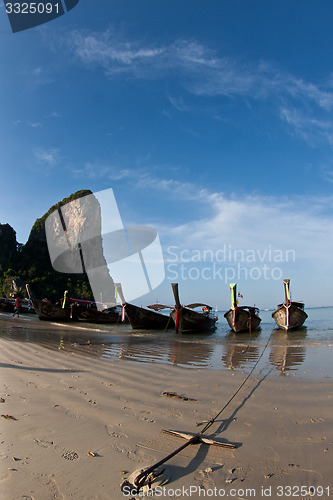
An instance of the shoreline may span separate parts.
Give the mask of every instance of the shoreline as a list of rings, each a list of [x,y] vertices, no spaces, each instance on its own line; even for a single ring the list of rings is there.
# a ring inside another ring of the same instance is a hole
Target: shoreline
[[[246,375],[240,370],[187,368],[157,363],[139,363],[84,356],[77,353],[46,349],[36,344],[11,341],[0,338],[1,386],[1,414],[15,419],[1,417],[0,481],[5,500],[28,498],[36,500],[61,499],[111,499],[137,498],[120,492],[120,483],[135,470],[153,464],[183,444],[182,439],[162,433],[163,428],[192,433],[201,431],[195,424],[213,418],[240,386]],[[189,446],[165,464],[171,478],[159,496],[166,498],[182,498],[185,489],[194,498],[202,497],[199,486],[216,499],[234,489],[239,494],[233,498],[249,498],[250,488],[262,499],[270,489],[272,498],[276,498],[279,486],[285,494],[288,487],[314,486],[318,494],[323,487],[323,495],[312,495],[311,498],[328,498],[333,495],[331,465],[333,453],[332,380],[328,378],[271,377],[259,365],[236,398],[208,431],[207,437],[237,443],[237,448],[232,450],[201,444]],[[186,399],[164,396],[164,392],[174,393]]]
[[[321,378],[328,377],[333,378],[333,366],[331,362],[333,354],[333,343],[328,335],[320,336],[316,341],[314,334],[308,338],[305,330],[289,334],[277,329],[272,330],[270,336],[267,331],[248,334],[219,333],[212,335],[178,335],[171,331],[165,332],[132,330],[129,325],[117,324],[107,328],[101,328],[88,324],[83,325],[42,321],[37,318],[26,317],[14,318],[10,315],[0,314],[0,336],[7,340],[38,345],[52,351],[62,350],[68,353],[103,359],[113,362],[119,359],[130,363],[163,364],[191,369],[233,370],[247,373],[257,361],[263,350],[267,347],[260,365],[266,363],[276,368],[272,375]]]

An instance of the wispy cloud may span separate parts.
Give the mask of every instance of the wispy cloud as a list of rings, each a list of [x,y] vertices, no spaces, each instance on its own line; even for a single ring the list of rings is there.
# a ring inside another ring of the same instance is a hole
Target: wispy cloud
[[[332,183],[333,183],[333,166],[331,165],[326,165],[321,168],[321,170],[322,178],[326,181]]]
[[[26,72],[25,77],[28,83],[33,87],[38,87],[44,85],[46,85],[53,82],[53,77],[51,77],[49,69],[38,66]]]
[[[323,117],[320,119],[313,116],[308,112],[293,108],[282,107],[280,113],[281,118],[291,127],[295,134],[296,134],[309,144],[313,146],[322,141],[323,140],[332,146],[333,146],[333,123],[330,119]]]
[[[28,126],[32,128],[37,128],[42,127],[42,124],[39,122],[28,122]]]
[[[167,75],[178,79],[185,90],[195,96],[238,98],[244,99],[244,104],[250,100],[265,101],[287,125],[306,141],[311,142],[313,136],[322,138],[332,146],[332,121],[329,113],[333,107],[333,88],[331,80],[316,84],[289,73],[267,61],[244,62],[239,58],[222,55],[214,49],[194,40],[178,39],[168,44],[147,43],[141,40],[128,39],[114,29],[109,29],[101,33],[93,32],[74,31],[66,38],[66,42],[73,52],[76,58],[88,67],[92,68],[101,67],[109,78],[114,78],[120,75],[142,79],[156,79]],[[170,104],[179,111],[188,111],[181,97],[177,98],[169,97]],[[303,121],[301,115],[296,116],[295,108],[304,110]]]
[[[93,179],[97,180],[102,179],[116,181],[136,176],[136,171],[133,169],[128,169],[116,166],[117,165],[109,165],[99,162],[87,162],[81,166],[72,167],[72,172],[74,176],[85,177],[83,178],[89,179]]]
[[[51,169],[58,165],[61,159],[60,153],[57,148],[46,148],[38,147],[33,150],[34,157],[37,164],[47,170]]]
[[[164,53],[164,48],[145,47],[139,42],[126,40],[119,36],[115,31],[110,29],[103,33],[92,33],[88,34],[77,31],[73,32],[67,41],[78,58],[87,65],[100,66],[104,69],[109,76],[121,73],[130,72],[137,76],[144,77],[144,72],[143,68],[146,64],[151,65],[151,61],[156,61]]]
[[[135,187],[137,190],[148,191],[161,194],[166,195],[171,199],[180,199],[183,201],[192,201],[198,203],[205,202],[208,196],[208,191],[205,189],[200,189],[194,184],[174,179],[172,177],[166,178],[159,177],[148,171],[142,173],[136,180]]]
[[[176,70],[179,76],[192,77],[185,81],[188,88],[193,93],[212,96],[221,95],[249,95],[256,98],[263,98],[269,95],[288,95],[295,98],[302,98],[314,102],[322,109],[331,110],[333,106],[333,94],[331,81],[321,86],[304,80],[281,70],[270,63],[262,61],[249,63],[230,57],[220,55],[214,50],[195,40],[178,39],[168,45],[150,46],[139,40],[130,40],[125,38],[113,29],[100,33],[86,33],[77,30],[72,32],[66,39],[75,55],[85,64],[95,66],[101,66],[110,77],[125,72],[139,78],[156,78]]]
[[[174,108],[178,111],[183,112],[185,112],[189,110],[189,107],[185,104],[183,99],[182,96],[181,96],[177,98],[170,96],[168,97],[169,101]]]
[[[46,114],[46,118],[60,118],[62,115],[56,112],[53,112],[47,115]]]

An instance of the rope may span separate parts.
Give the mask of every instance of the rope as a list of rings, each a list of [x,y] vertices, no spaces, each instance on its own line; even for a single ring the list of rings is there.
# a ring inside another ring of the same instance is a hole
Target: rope
[[[250,335],[251,337],[252,329],[252,320],[251,311],[248,312],[248,316],[247,320],[246,325],[249,330]]]
[[[215,417],[210,420],[202,430],[202,431],[196,434],[184,444],[166,457],[164,458],[147,469],[142,469],[138,476],[132,485],[125,481],[121,488],[129,484],[135,488],[138,493],[143,485],[144,481],[146,481],[150,474],[157,468],[162,465],[176,455],[181,451],[191,444],[194,444],[200,442],[200,437],[205,431],[211,427],[216,420],[221,414],[229,405],[239,392],[251,375],[258,364],[264,353],[269,343],[271,336],[270,336],[261,354],[253,367],[248,375],[237,390]]]
[[[164,331],[166,331],[168,329],[171,318],[172,320],[171,315],[171,311],[169,317],[169,318],[165,328],[164,327]]]
[[[271,338],[271,334],[263,350],[258,359],[252,368],[247,376],[241,384],[237,390],[224,406],[215,416],[215,417],[210,420],[209,421],[204,428],[200,431],[200,435],[204,433],[214,424],[216,420],[229,405],[240,391],[250,377],[257,366],[263,355],[266,349],[267,348]]]

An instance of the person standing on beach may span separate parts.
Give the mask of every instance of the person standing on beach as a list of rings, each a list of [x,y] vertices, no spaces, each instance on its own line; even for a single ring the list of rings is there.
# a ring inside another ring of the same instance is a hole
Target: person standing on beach
[[[15,301],[15,307],[13,315],[13,317],[14,317],[16,313],[19,319],[20,305],[20,297],[18,294]]]

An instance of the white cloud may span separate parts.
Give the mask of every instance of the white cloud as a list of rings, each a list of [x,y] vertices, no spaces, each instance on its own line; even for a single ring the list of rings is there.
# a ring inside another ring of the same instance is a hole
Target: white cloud
[[[333,220],[326,212],[332,213],[333,197],[325,198],[309,198],[295,197],[291,200],[271,197],[253,196],[238,198],[215,193],[197,203],[195,214],[200,213],[200,205],[210,206],[212,213],[180,225],[156,225],[163,243],[167,274],[174,281],[179,281],[191,291],[191,283],[198,289],[206,289],[206,294],[227,294],[225,285],[231,281],[239,282],[245,291],[253,293],[252,300],[272,305],[282,297],[282,278],[292,278],[295,299],[302,299],[309,305],[332,305],[333,297],[331,286],[333,275],[332,261],[333,235]],[[201,279],[200,283],[191,281],[189,277],[191,268],[194,276],[204,267],[209,278]],[[219,270],[214,276],[212,269]],[[201,261],[197,262],[199,253]],[[218,260],[222,256],[224,260]]]
[[[269,247],[284,250],[293,249],[299,261],[310,260],[313,266],[326,266],[331,260],[331,254],[333,246],[333,221],[331,215],[333,208],[333,196],[327,198],[295,196],[291,198],[268,197],[256,195],[239,197],[235,194],[227,196],[221,193],[210,193],[206,190],[199,190],[193,185],[189,184],[185,186],[175,181],[171,180],[153,184],[155,190],[159,188],[178,198],[181,193],[189,193],[181,199],[187,203],[195,202],[194,219],[180,225],[160,225],[160,232],[164,239],[169,245],[176,241],[181,248],[218,250],[223,244],[230,245],[235,249],[261,249]]]
[[[332,257],[333,237],[333,196],[324,198],[316,197],[293,196],[293,198],[255,195],[239,196],[232,194],[215,193],[199,189],[193,184],[182,185],[177,181],[170,179],[160,183],[151,177],[150,184],[146,181],[147,189],[154,188],[154,193],[167,200],[171,205],[177,200],[179,213],[191,214],[185,222],[179,223],[177,218],[170,223],[157,220],[158,214],[153,215],[154,220],[148,223],[157,229],[162,243],[165,262],[167,280],[178,281],[189,296],[193,293],[193,286],[197,290],[202,290],[209,299],[215,301],[217,295],[229,301],[227,283],[231,281],[239,282],[244,290],[254,295],[251,300],[258,301],[267,306],[276,303],[283,295],[282,278],[292,278],[295,299],[304,300],[309,305],[331,304],[333,300],[331,285],[333,277]],[[205,269],[205,277],[199,273]],[[254,269],[254,279],[250,276]],[[238,265],[241,270],[238,275]],[[192,269],[192,278],[189,277]],[[256,278],[259,272],[260,278]]]
[[[326,268],[329,264],[329,273],[333,278],[333,270],[330,265],[333,245],[333,196],[322,197],[295,195],[291,197],[254,195],[238,195],[234,193],[228,194],[201,189],[194,183],[181,181],[173,178],[158,178],[148,172],[136,180],[136,188],[140,190],[148,190],[172,203],[178,202],[180,214],[186,207],[186,213],[190,213],[192,208],[193,217],[183,224],[171,224],[154,222],[166,244],[172,244],[176,241],[180,248],[204,250],[209,249],[215,251],[225,244],[240,249],[264,249],[269,247],[283,251],[294,250],[296,255],[296,264],[308,261],[314,274],[316,268]],[[328,167],[322,170],[328,181],[333,182],[332,169]]]

